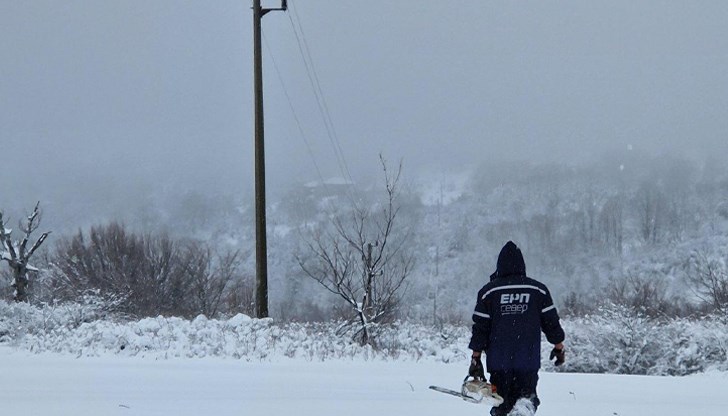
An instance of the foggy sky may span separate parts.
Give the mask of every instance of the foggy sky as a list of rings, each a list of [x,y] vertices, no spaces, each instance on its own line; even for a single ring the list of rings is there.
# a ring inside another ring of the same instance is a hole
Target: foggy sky
[[[402,159],[408,172],[457,170],[466,165],[489,160],[543,160],[569,163],[596,157],[606,150],[632,148],[652,153],[669,152],[697,156],[728,154],[728,1],[479,1],[289,0],[300,19],[340,147],[354,180],[377,172],[379,152],[390,160]],[[249,1],[124,0],[112,1],[0,0],[0,153],[3,167],[0,179],[0,203],[18,197],[34,200],[90,197],[88,192],[129,192],[150,181],[152,190],[175,184],[248,193],[253,186],[252,14]],[[314,160],[324,177],[342,175],[315,100],[292,27],[297,16],[275,12],[264,17],[264,63],[267,159],[270,194],[290,181],[318,180]],[[300,133],[284,93],[288,93],[305,136]],[[285,92],[273,65],[273,59],[280,70]]]

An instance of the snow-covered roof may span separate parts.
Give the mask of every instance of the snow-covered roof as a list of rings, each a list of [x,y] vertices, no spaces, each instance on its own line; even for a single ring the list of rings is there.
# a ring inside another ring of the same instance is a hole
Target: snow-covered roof
[[[304,184],[305,187],[313,188],[321,186],[334,186],[351,185],[355,184],[351,181],[341,177],[334,177],[324,180],[323,182],[319,181],[312,181]]]

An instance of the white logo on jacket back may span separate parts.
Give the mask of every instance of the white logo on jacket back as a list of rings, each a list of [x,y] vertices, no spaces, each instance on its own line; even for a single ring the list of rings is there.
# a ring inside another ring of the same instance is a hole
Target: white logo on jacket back
[[[501,307],[500,309],[502,315],[517,314],[521,314],[525,313],[528,309],[528,303],[530,300],[530,293],[521,293],[519,294],[502,294],[500,298]]]

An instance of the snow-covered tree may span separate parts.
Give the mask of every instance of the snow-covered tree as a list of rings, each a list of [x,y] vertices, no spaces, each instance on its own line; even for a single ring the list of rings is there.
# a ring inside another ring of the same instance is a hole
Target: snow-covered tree
[[[28,263],[30,259],[47,238],[50,232],[43,232],[30,248],[28,246],[32,234],[39,227],[41,219],[40,202],[38,202],[32,212],[27,218],[25,223],[20,222],[19,227],[23,234],[22,240],[17,241],[13,241],[11,235],[13,230],[5,228],[5,222],[2,211],[0,211],[0,243],[2,244],[0,254],[0,260],[7,262],[12,271],[13,280],[11,285],[14,289],[14,300],[18,302],[26,302],[28,299],[27,291],[28,283],[28,272],[39,270]]]

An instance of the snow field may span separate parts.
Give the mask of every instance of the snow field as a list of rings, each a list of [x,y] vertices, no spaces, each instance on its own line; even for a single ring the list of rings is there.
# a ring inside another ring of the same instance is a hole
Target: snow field
[[[114,356],[84,357],[48,353],[32,354],[3,347],[0,351],[0,366],[3,370],[0,385],[0,400],[4,414],[76,416],[123,415],[230,416],[281,415],[350,416],[395,415],[439,416],[448,415],[487,415],[488,407],[468,403],[428,389],[430,383],[457,389],[467,369],[467,362],[447,364],[437,362],[338,360],[315,362],[297,359],[283,359],[270,362],[250,362],[222,358],[156,360],[148,358]],[[542,401],[538,416],[626,416],[630,415],[683,416],[687,415],[724,416],[728,408],[728,374],[716,372],[685,377],[667,377],[550,373],[542,373],[538,391]]]

